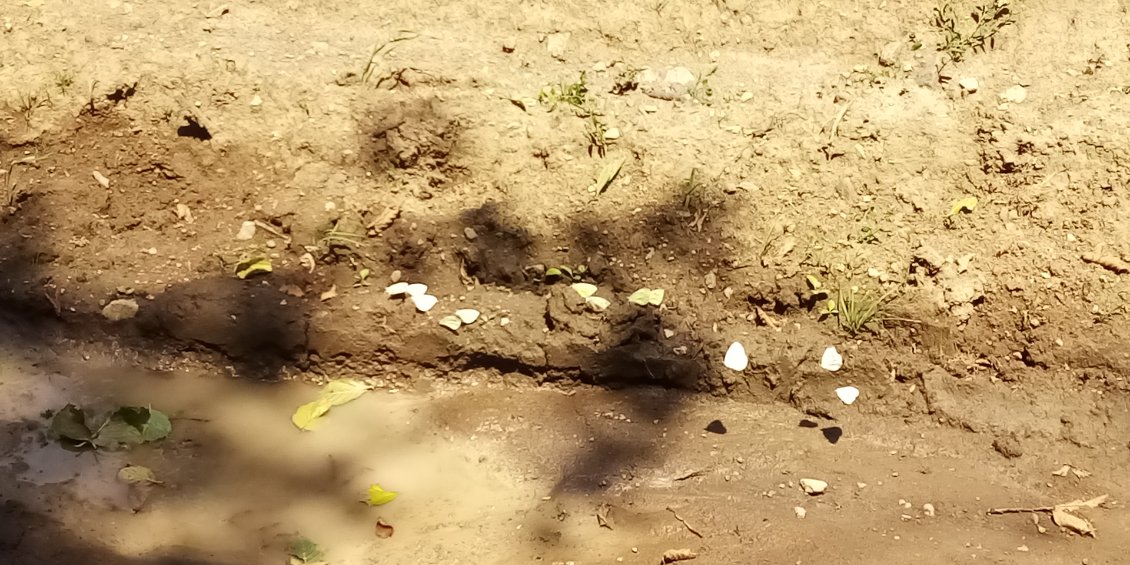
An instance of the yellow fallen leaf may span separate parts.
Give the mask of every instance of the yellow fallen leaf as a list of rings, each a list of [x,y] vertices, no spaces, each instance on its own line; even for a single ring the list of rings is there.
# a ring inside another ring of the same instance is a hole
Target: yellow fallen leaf
[[[398,492],[386,491],[376,484],[372,484],[368,490],[368,498],[364,501],[371,506],[378,506],[386,504],[392,501],[398,496]]]
[[[977,197],[969,196],[956,200],[952,205],[950,216],[963,212],[971,212],[975,210],[978,204]]]
[[[363,382],[353,379],[339,379],[330,382],[325,386],[320,397],[330,402],[330,406],[338,406],[347,403],[356,399],[369,390],[369,386]]]
[[[144,466],[128,465],[119,470],[117,476],[120,481],[129,484],[144,483],[159,484],[162,482],[157,480],[152,470]]]
[[[608,163],[600,170],[596,180],[596,188],[595,192],[599,194],[603,193],[611,184],[619,174],[626,159],[622,158]]]
[[[302,405],[295,412],[292,416],[292,423],[301,430],[312,430],[316,421],[330,410],[331,405],[320,397],[319,399]]]
[[[273,271],[272,263],[269,258],[260,257],[260,258],[249,259],[241,262],[236,266],[236,276],[241,279],[245,279],[252,275],[260,273],[269,273]]]
[[[329,411],[333,407],[353,401],[370,389],[365,383],[352,379],[340,379],[328,383],[322,390],[317,400],[301,405],[292,416],[292,423],[301,430],[312,430],[315,422]]]

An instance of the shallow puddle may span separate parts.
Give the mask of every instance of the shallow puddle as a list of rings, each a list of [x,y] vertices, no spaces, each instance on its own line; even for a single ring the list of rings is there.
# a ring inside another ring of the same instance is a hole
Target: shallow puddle
[[[316,387],[292,383],[254,383],[191,373],[156,373],[120,367],[75,367],[65,372],[78,377],[26,368],[5,371],[0,389],[0,419],[7,422],[36,419],[44,425],[20,438],[19,446],[0,457],[0,466],[14,471],[17,482],[60,489],[88,511],[112,512],[113,520],[96,523],[123,553],[142,555],[172,546],[206,547],[215,552],[280,556],[287,539],[300,534],[318,542],[337,563],[361,563],[375,551],[385,555],[425,555],[425,562],[443,562],[446,549],[426,543],[433,536],[401,535],[379,540],[373,532],[378,518],[404,532],[458,531],[460,526],[500,511],[508,517],[538,494],[500,466],[490,447],[446,432],[435,424],[423,398],[373,390],[354,402],[333,409],[314,431],[302,432],[289,422],[293,409],[317,396]],[[83,407],[149,405],[170,415],[174,432],[162,442],[125,452],[72,453],[45,439],[45,410],[57,410],[69,402]],[[125,464],[148,465],[165,484],[152,490],[137,514],[130,510],[138,502],[115,477]],[[361,502],[372,483],[402,494],[386,506],[370,507]],[[452,547],[450,535],[443,546]]]

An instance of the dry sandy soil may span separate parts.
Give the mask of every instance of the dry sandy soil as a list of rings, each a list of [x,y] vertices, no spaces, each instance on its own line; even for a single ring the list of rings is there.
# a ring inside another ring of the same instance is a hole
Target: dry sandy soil
[[[1130,16],[1125,2],[1017,1],[984,50],[947,42],[929,2],[578,1],[508,2],[161,2],[10,0],[0,10],[0,304],[4,350],[0,368],[0,557],[11,563],[284,563],[287,538],[302,534],[321,543],[331,563],[659,563],[667,549],[689,549],[700,563],[1122,563],[1130,546],[1130,521],[1121,502],[1130,492],[1130,334],[1127,324],[1130,265]],[[67,403],[128,401],[163,409],[175,418],[172,437],[136,452],[63,457],[48,439],[43,414]],[[321,381],[360,378],[377,390],[331,414],[324,430],[300,434],[287,419]],[[1084,511],[1098,529],[1092,537],[1058,527],[1045,512],[986,515],[992,507],[1041,507],[1105,494],[1104,507]],[[135,460],[149,464],[166,483],[137,512],[113,472]],[[384,291],[395,280],[426,283],[439,302],[426,314]],[[599,313],[547,270],[565,266],[612,304]],[[374,480],[403,494],[378,512],[355,501]],[[437,323],[458,308],[477,308],[482,318],[455,332]],[[722,354],[736,340],[750,353],[746,371],[725,369]],[[642,286],[666,290],[662,306],[635,306],[626,298]],[[269,259],[273,272],[237,278],[241,261]],[[970,35],[974,2],[953,5],[959,31]],[[820,354],[833,345],[846,359],[839,372],[820,368]],[[849,311],[873,305],[879,312],[856,333]],[[823,496],[801,492],[802,477],[830,483]],[[832,392],[850,384],[862,393],[849,407]],[[397,527],[389,539],[372,535],[378,516]],[[583,76],[584,98],[560,99]],[[611,183],[597,179],[622,162]]]

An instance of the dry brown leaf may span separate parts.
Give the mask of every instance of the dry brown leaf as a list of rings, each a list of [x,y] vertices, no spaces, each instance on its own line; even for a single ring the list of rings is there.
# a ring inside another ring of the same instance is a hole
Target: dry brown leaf
[[[1130,264],[1115,256],[1102,256],[1096,253],[1084,253],[1081,258],[1084,262],[1096,264],[1116,273],[1121,274],[1130,273]]]
[[[596,515],[598,526],[612,530],[613,528],[608,518],[611,507],[607,504],[603,504],[597,509]]]
[[[280,291],[290,296],[295,297],[302,297],[306,294],[301,288],[296,285],[290,284],[286,284],[279,287]]]
[[[1060,468],[1052,473],[1055,476],[1066,477],[1070,474],[1078,478],[1084,478],[1088,477],[1092,474],[1085,470],[1073,467],[1073,466],[1065,464]]]
[[[370,231],[370,235],[374,235],[388,228],[399,216],[401,212],[399,208],[395,207],[387,207],[375,215],[371,221],[365,226]]]
[[[1053,521],[1058,525],[1080,534],[1095,537],[1095,528],[1089,520],[1071,513],[1082,508],[1098,508],[1108,499],[1109,495],[1105,494],[1088,500],[1077,500],[1055,505],[1052,510]]]
[[[1095,528],[1088,520],[1070,513],[1065,509],[1058,506],[1053,509],[1052,514],[1053,521],[1059,526],[1073,531],[1081,535],[1089,535],[1094,537]]]
[[[394,527],[386,523],[382,520],[378,519],[375,526],[375,534],[377,538],[385,539],[391,537],[394,533]]]
[[[327,301],[337,296],[336,285],[332,285],[330,289],[326,291],[321,293],[320,298],[321,301]]]
[[[1085,501],[1077,500],[1056,505],[1056,507],[1068,510],[1074,510],[1085,507],[1090,508],[1097,508],[1105,503],[1109,496],[1108,494],[1104,494]]]

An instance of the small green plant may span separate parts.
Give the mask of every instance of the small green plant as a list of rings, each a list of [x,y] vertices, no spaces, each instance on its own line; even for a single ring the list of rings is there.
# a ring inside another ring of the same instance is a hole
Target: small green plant
[[[67,95],[70,88],[73,86],[75,77],[74,73],[69,70],[65,70],[61,71],[54,72],[54,83],[56,87],[63,95]]]
[[[593,112],[588,115],[588,120],[585,127],[586,131],[586,138],[588,142],[588,153],[591,158],[594,153],[600,158],[604,158],[607,152],[608,140],[606,137],[607,131],[607,126],[598,113]]]
[[[710,77],[714,75],[718,69],[716,65],[704,73],[697,75],[695,82],[688,90],[688,94],[695,100],[704,105],[709,105],[713,99],[714,92],[709,82]]]
[[[642,69],[631,67],[626,67],[619,72],[615,78],[613,86],[609,92],[615,95],[622,95],[637,90],[639,86],[638,80],[638,76]]]
[[[582,264],[575,267],[571,267],[567,265],[563,265],[556,267],[551,267],[545,270],[544,277],[544,282],[549,283],[562,279],[566,279],[573,281],[582,279],[588,272],[587,266]]]
[[[396,43],[418,38],[418,34],[414,32],[406,30],[399,30],[397,36],[390,40],[374,46],[363,68],[360,76],[362,82],[368,82],[376,69],[380,60],[391,52]]]
[[[586,74],[583,70],[579,75],[578,80],[572,83],[560,83],[556,85],[551,84],[542,88],[537,97],[538,102],[547,107],[550,112],[556,110],[559,105],[563,103],[573,108],[582,117],[587,117],[592,113],[588,98],[587,99],[588,89],[586,82]]]
[[[989,48],[995,47],[995,37],[1003,28],[1016,23],[1007,0],[995,0],[991,3],[977,6],[970,15],[973,23],[972,29],[965,31],[958,29],[961,24],[952,5],[946,3],[934,8],[933,26],[942,34],[942,42],[938,47],[938,51],[944,52],[951,62],[961,62],[968,51],[982,52]]]
[[[355,233],[341,228],[341,222],[335,222],[332,227],[325,231],[323,235],[318,241],[319,245],[327,248],[342,247],[352,250],[353,248],[362,244],[366,238],[365,234],[361,233]]]
[[[683,184],[682,195],[683,207],[689,210],[695,210],[701,208],[704,203],[703,193],[704,191],[702,183],[697,179],[698,171],[698,167],[693,167],[687,179]]]
[[[886,321],[897,320],[889,315],[888,307],[896,296],[895,291],[889,290],[877,295],[875,291],[861,288],[855,285],[842,286],[837,290],[835,298],[829,298],[820,312],[822,316],[836,316],[839,326],[847,333],[853,336],[870,329],[876,324],[881,324]]]
[[[17,94],[15,109],[24,120],[25,124],[29,124],[36,110],[42,107],[47,106],[50,102],[50,97],[44,93],[26,92],[22,92]]]

